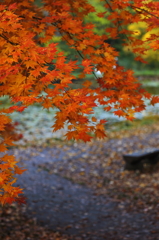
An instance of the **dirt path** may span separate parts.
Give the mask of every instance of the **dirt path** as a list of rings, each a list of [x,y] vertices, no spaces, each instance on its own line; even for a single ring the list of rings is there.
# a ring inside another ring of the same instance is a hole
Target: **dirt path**
[[[137,150],[144,147],[156,147],[159,143],[159,134],[154,134],[142,136],[140,140],[135,136],[130,139],[125,138],[121,139],[114,139],[104,143],[100,142],[92,145],[79,144],[74,146],[70,146],[56,147],[41,149],[30,148],[22,150],[18,149],[14,149],[14,154],[18,157],[23,167],[29,170],[19,177],[17,182],[20,186],[25,188],[24,192],[28,199],[24,212],[30,218],[36,219],[38,223],[53,230],[65,234],[72,240],[105,240],[103,239],[112,240],[159,240],[159,219],[155,213],[155,209],[151,202],[140,209],[138,203],[142,206],[141,201],[136,203],[134,199],[128,196],[133,196],[132,192],[136,188],[134,184],[146,184],[143,176],[136,181],[136,176],[131,173],[126,173],[130,176],[123,182],[124,187],[125,182],[132,180],[132,191],[126,192],[128,187],[120,190],[120,178],[118,179],[119,174],[115,175],[112,168],[108,168],[107,172],[103,172],[101,164],[104,160],[109,161],[111,156],[114,160],[114,165],[118,172],[123,171],[123,162],[121,161],[122,153]],[[108,182],[99,187],[100,181],[104,177],[110,178]],[[127,195],[121,199],[113,197],[124,191]],[[155,206],[157,212],[159,207]],[[116,155],[111,155],[114,151]],[[114,182],[110,177],[113,176]],[[150,180],[145,177],[147,182]]]

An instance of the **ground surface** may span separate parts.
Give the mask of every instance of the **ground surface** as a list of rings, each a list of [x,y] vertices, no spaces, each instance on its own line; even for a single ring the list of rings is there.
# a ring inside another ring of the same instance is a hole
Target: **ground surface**
[[[159,148],[159,137],[158,128],[156,125],[153,129],[145,128],[139,129],[134,132],[124,133],[117,137],[108,139],[107,141],[94,141],[88,144],[81,143],[68,145],[53,145],[49,147],[32,147],[21,149],[15,149],[11,150],[16,156],[22,166],[29,170],[19,177],[17,182],[20,186],[25,188],[24,192],[27,197],[27,205],[20,208],[15,205],[1,209],[1,223],[0,239],[5,240],[28,240],[37,239],[42,240],[47,239],[65,240],[67,239],[78,240],[82,239],[87,240],[139,240],[159,240],[159,164],[152,168],[146,168],[143,173],[135,172],[128,172],[123,170],[124,164],[122,157],[123,153],[128,153],[150,147],[154,147]]]

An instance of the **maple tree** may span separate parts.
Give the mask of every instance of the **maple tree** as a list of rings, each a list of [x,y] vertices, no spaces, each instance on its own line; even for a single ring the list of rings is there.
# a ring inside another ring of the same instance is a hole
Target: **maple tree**
[[[134,76],[132,70],[126,70],[121,66],[117,65],[115,70],[113,66],[116,65],[116,58],[119,54],[108,42],[109,38],[118,39],[122,35],[124,38],[123,44],[131,49],[136,55],[136,60],[145,62],[144,55],[148,48],[156,50],[159,48],[159,37],[158,33],[153,33],[146,41],[136,38],[135,33],[126,27],[130,24],[140,22],[146,23],[146,31],[152,30],[157,28],[159,23],[159,2],[155,1],[137,0],[132,1],[126,0],[122,1],[118,0],[100,0],[98,4],[102,4],[104,11],[96,13],[96,10],[91,3],[85,0],[44,0],[42,7],[38,7],[33,0],[24,1],[4,0],[0,1],[0,48],[1,52],[0,65],[0,97],[5,95],[9,96],[12,106],[0,109],[0,129],[1,137],[0,150],[1,154],[0,165],[0,200],[1,204],[10,203],[14,201],[23,202],[22,189],[12,186],[16,181],[16,174],[22,174],[25,170],[18,167],[17,162],[13,156],[6,153],[9,146],[13,145],[15,138],[13,132],[9,130],[13,126],[9,115],[14,111],[22,111],[30,105],[38,103],[45,108],[54,108],[58,109],[53,126],[53,131],[63,128],[66,122],[69,129],[65,136],[68,140],[72,139],[88,141],[92,140],[89,132],[93,132],[96,137],[103,138],[106,136],[104,127],[105,119],[100,121],[94,117],[91,120],[88,116],[93,113],[93,109],[99,105],[103,105],[105,111],[113,110],[115,115],[124,117],[130,120],[134,119],[134,113],[141,111],[145,108],[144,98],[150,99],[151,104],[159,103],[159,98],[151,95],[143,89],[138,81]],[[95,25],[90,22],[83,20],[93,11],[100,19],[108,19],[111,25],[105,28],[104,34],[98,35],[94,32]],[[52,42],[46,45],[57,33],[61,35],[63,41],[65,41],[69,48],[76,50],[77,55],[75,60],[68,59],[62,51],[58,51],[58,44]],[[71,87],[72,79],[83,79],[85,80],[81,88],[75,89]],[[93,72],[99,87],[95,89],[91,87],[92,82],[87,80],[87,76]],[[102,72],[102,77],[97,77],[94,71],[95,68]],[[75,78],[75,73],[79,68],[83,71]],[[52,66],[51,70],[48,66]]]

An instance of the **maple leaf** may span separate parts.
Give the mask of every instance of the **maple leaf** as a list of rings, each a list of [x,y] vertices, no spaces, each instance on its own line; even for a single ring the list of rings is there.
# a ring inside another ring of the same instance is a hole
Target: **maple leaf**
[[[97,119],[94,117],[93,117],[91,119],[93,122],[97,122]]]
[[[157,96],[153,96],[151,100],[151,104],[154,105],[157,103],[159,103],[159,97]]]
[[[6,145],[1,143],[0,146],[0,152],[4,152],[8,150],[7,149]]]
[[[3,171],[0,173],[0,184],[3,185],[6,181],[6,179],[8,179],[9,174]]]
[[[1,170],[5,170],[9,168],[10,166],[11,165],[7,163],[5,164],[1,164],[1,168],[0,166]]]
[[[85,81],[82,85],[87,88],[91,86],[89,85],[93,84],[91,82],[87,80],[88,81]]]
[[[107,121],[103,119],[101,119],[100,122],[101,125],[106,123]]]
[[[113,114],[120,116],[118,117],[122,116],[120,117],[125,116],[125,113],[121,110],[117,110],[113,112],[115,113]]]
[[[29,67],[34,68],[38,65],[37,64],[35,61],[30,60],[29,61],[25,61],[25,64],[27,68],[31,68]]]
[[[0,197],[1,204],[3,205],[9,203],[7,204],[12,204],[14,202],[15,198],[10,196],[2,196],[4,197]]]
[[[95,131],[96,137],[97,137],[102,139],[106,137],[106,136],[105,132],[100,129],[98,129]]]
[[[79,139],[78,140],[80,139],[84,141],[85,142],[89,142],[93,137],[89,135],[90,134],[84,131],[78,131],[78,134],[75,139]]]
[[[109,111],[113,108],[110,106],[108,106],[104,108],[105,111]]]
[[[13,139],[10,137],[6,137],[4,141],[5,143],[6,144],[10,146],[15,146],[14,142],[13,144]]]
[[[138,56],[134,59],[137,61],[139,61],[143,63],[147,64],[147,60],[146,62],[142,57]]]
[[[72,131],[70,131],[65,134],[65,136],[67,140],[76,139],[76,138],[78,135],[78,131],[76,130]]]
[[[17,8],[17,3],[12,3],[14,4],[10,4],[8,8],[8,10],[12,10]]]
[[[105,17],[105,15],[107,12],[106,11],[104,12],[98,13],[97,16],[101,18]]]
[[[152,106],[159,101],[158,96],[154,96],[143,90],[135,77],[133,72],[122,67],[116,64],[116,58],[119,54],[116,49],[106,42],[110,39],[115,39],[122,35],[125,42],[125,47],[129,47],[136,57],[137,61],[145,62],[144,55],[149,48],[158,49],[158,35],[152,34],[147,40],[138,39],[136,35],[126,27],[133,23],[143,22],[147,26],[146,31],[155,30],[158,26],[159,21],[157,17],[159,12],[159,4],[155,1],[131,1],[127,0],[123,1],[118,0],[107,3],[103,0],[99,1],[99,7],[105,8],[99,14],[91,2],[92,1],[78,0],[72,1],[68,0],[54,1],[54,4],[50,4],[50,0],[45,0],[42,8],[37,6],[33,7],[33,0],[27,1],[16,1],[4,0],[0,6],[0,47],[1,53],[0,76],[0,97],[6,94],[14,105],[8,108],[0,110],[0,130],[2,141],[0,144],[0,152],[7,151],[9,145],[12,145],[12,141],[18,138],[7,114],[17,111],[21,112],[28,106],[38,102],[45,108],[56,107],[59,111],[56,115],[53,127],[54,131],[63,128],[65,123],[68,122],[68,131],[65,136],[68,140],[73,139],[81,139],[87,142],[91,140],[90,132],[101,138],[105,137],[104,128],[105,120],[98,121],[94,116],[89,122],[88,115],[93,113],[93,108],[97,106],[97,102],[104,107],[104,111],[109,111],[113,108],[115,108],[114,114],[132,120],[134,112],[130,110],[140,111],[145,108],[142,98],[150,99]],[[11,186],[9,182],[14,182],[16,173],[21,174],[24,170],[17,167],[15,157],[6,155],[1,160],[2,174],[0,170],[0,181],[2,188],[3,194],[0,195],[0,202],[5,203],[11,203],[15,201],[23,202],[23,198],[17,195],[22,194],[22,190]],[[106,16],[110,23],[106,26],[102,35],[95,34],[96,23],[88,22],[85,21],[91,12],[95,12],[96,16],[102,18]],[[97,80],[98,87],[92,89],[91,82],[85,79],[87,74],[92,74],[95,67],[102,72],[102,77]],[[60,41],[65,42],[68,48],[72,49],[77,53],[68,56],[65,52],[61,51],[60,42],[53,42],[57,35],[57,31],[61,34]],[[71,88],[72,79],[78,80],[81,84],[77,85],[77,90]],[[46,94],[45,98],[40,95],[45,92]],[[74,74],[77,69],[78,77]],[[117,65],[115,72],[113,65]],[[47,67],[51,65],[52,71]],[[18,106],[19,101],[22,105]]]
[[[91,60],[87,59],[85,59],[82,61],[82,65],[85,67],[89,67],[91,64]]]
[[[26,197],[22,195],[21,197],[21,195],[16,198],[16,202],[20,205],[22,204],[26,204]]]
[[[35,69],[31,71],[31,74],[35,77],[39,77],[37,76],[41,75],[40,70],[37,66]]]
[[[21,174],[28,169],[22,169],[16,166],[15,165],[14,172],[16,174]]]
[[[13,106],[8,109],[10,111],[16,111],[23,112],[26,107],[27,106]]]
[[[84,43],[80,43],[78,47],[76,48],[79,50],[83,50],[88,47],[87,46],[85,43]]]

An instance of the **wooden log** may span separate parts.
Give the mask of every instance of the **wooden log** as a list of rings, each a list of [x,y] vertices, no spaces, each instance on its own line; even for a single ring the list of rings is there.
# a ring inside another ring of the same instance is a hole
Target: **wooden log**
[[[159,149],[149,148],[142,151],[135,152],[131,154],[127,154],[123,155],[123,158],[126,164],[125,165],[125,170],[142,170],[144,166],[145,163],[151,165],[155,165],[159,160]]]

